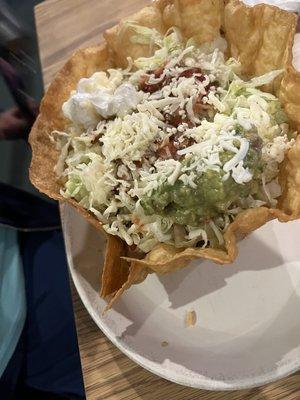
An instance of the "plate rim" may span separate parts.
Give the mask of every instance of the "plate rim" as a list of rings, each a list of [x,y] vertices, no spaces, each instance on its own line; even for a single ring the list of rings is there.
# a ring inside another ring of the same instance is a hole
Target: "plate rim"
[[[197,382],[197,380],[187,376],[183,376],[178,373],[173,371],[169,373],[167,368],[160,368],[156,362],[148,359],[144,356],[135,352],[126,344],[122,340],[118,340],[106,325],[101,315],[96,314],[92,306],[85,296],[83,288],[78,279],[76,269],[74,266],[73,259],[70,249],[70,240],[67,234],[67,212],[73,207],[60,201],[59,205],[62,224],[62,228],[66,251],[69,272],[78,294],[83,304],[90,316],[97,326],[103,333],[121,352],[138,365],[152,373],[162,378],[177,384],[198,389],[213,391],[224,391],[250,389],[268,384],[284,378],[291,375],[300,370],[300,358],[294,362],[288,362],[281,366],[276,370],[266,373],[261,374],[256,377],[252,377],[230,381],[230,383],[218,380],[207,379],[207,382],[204,375],[202,382]]]

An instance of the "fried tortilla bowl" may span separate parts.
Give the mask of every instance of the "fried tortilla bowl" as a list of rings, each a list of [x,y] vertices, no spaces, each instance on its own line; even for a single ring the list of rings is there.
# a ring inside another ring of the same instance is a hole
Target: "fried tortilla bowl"
[[[29,139],[33,153],[30,171],[30,179],[39,190],[55,200],[67,201],[93,225],[107,235],[107,243],[105,264],[103,269],[101,297],[111,296],[107,309],[132,285],[143,281],[150,272],[164,274],[184,267],[193,259],[205,258],[219,264],[232,263],[237,255],[237,240],[250,233],[274,218],[284,222],[300,218],[300,137],[288,152],[280,168],[279,181],[282,188],[282,192],[277,209],[262,207],[246,210],[239,214],[227,229],[224,236],[225,242],[224,250],[210,248],[202,249],[194,248],[180,249],[164,244],[159,244],[142,259],[130,258],[127,244],[117,237],[106,234],[97,218],[87,211],[72,199],[66,200],[60,193],[60,185],[54,172],[59,154],[49,137],[53,130],[64,130],[68,122],[64,117],[61,110],[64,103],[81,78],[91,76],[94,72],[114,67],[126,68],[128,55],[134,59],[141,56],[149,56],[149,46],[131,42],[131,36],[135,34],[130,25],[123,22],[105,32],[106,42],[99,46],[77,51],[60,71],[49,88],[41,104],[40,114],[33,127]],[[242,63],[242,72],[249,77],[258,76],[275,69],[284,69],[284,73],[263,89],[276,95],[281,101],[293,129],[300,131],[300,74],[292,67],[292,48],[297,20],[296,15],[268,5],[258,5],[254,7],[248,7],[239,1],[191,0],[159,0],[126,19],[148,27],[155,28],[163,34],[172,26],[177,26],[181,31],[185,39],[194,37],[199,45],[211,41],[220,33],[224,34],[228,44],[228,56],[232,56]]]

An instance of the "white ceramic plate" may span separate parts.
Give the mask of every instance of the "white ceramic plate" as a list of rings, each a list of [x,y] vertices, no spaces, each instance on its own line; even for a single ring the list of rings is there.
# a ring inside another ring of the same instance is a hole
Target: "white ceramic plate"
[[[105,317],[100,316],[106,303],[99,297],[100,276],[105,244],[103,236],[93,228],[70,206],[64,205],[61,210],[69,265],[74,283],[85,306],[96,324],[119,349],[140,365],[158,375],[183,385],[213,390],[239,389],[258,386],[285,376],[300,368],[300,248],[299,243],[300,221],[284,224],[274,221],[269,223],[239,243],[240,254],[234,265],[218,266],[208,261],[196,261],[183,270],[164,276],[151,275],[141,284],[131,288]],[[194,309],[197,315],[197,325],[187,328],[184,323],[186,312]],[[163,348],[162,341],[166,341],[170,344]]]

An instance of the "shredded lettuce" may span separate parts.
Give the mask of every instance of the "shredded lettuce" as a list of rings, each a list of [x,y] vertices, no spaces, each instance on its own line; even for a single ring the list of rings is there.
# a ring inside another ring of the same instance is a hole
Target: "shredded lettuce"
[[[227,48],[227,44],[226,40],[222,37],[221,36],[217,36],[212,42],[207,42],[201,45],[202,46],[197,46],[197,41],[193,37],[188,40],[186,46],[190,46],[192,45],[196,47],[197,47],[197,51],[200,53],[207,54],[207,55],[211,54],[217,49],[224,53],[225,52]]]
[[[131,27],[136,33],[136,35],[132,35],[130,39],[132,43],[136,43],[146,45],[151,45],[155,44],[160,47],[162,47],[163,39],[162,35],[154,28],[151,28],[144,26],[139,25],[133,22],[128,21],[123,24],[127,27]]]
[[[164,36],[160,35],[160,39],[156,34],[159,32],[153,32],[154,36],[154,40],[155,44],[159,47],[154,53],[153,57],[141,57],[134,60],[134,64],[138,69],[145,70],[150,70],[155,69],[160,66],[176,53],[181,51],[184,47],[183,39],[180,32],[178,28],[174,27],[170,28]],[[149,36],[148,27],[145,32],[146,38]],[[141,29],[142,33],[144,27],[140,27],[136,29]],[[147,44],[152,44],[149,40]]]
[[[64,193],[65,197],[71,198],[75,198],[76,201],[80,203],[85,199],[88,197],[88,192],[81,179],[79,175],[74,174],[70,174],[66,183],[65,184],[65,189]]]
[[[249,87],[257,87],[265,85],[270,83],[276,78],[281,75],[284,71],[285,70],[281,69],[279,70],[274,70],[267,73],[258,77],[255,77],[251,79],[247,85]]]

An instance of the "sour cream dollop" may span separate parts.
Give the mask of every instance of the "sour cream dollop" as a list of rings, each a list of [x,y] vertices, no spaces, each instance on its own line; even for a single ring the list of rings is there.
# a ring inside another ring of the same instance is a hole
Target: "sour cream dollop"
[[[97,72],[89,78],[84,78],[79,81],[76,89],[71,94],[70,98],[63,104],[62,109],[64,116],[76,124],[82,125],[86,128],[95,127],[99,121],[101,117],[106,119],[115,116],[122,117],[134,109],[139,102],[139,94],[133,85],[127,82],[120,85],[120,78],[117,73],[112,74],[108,77],[105,72]]]

